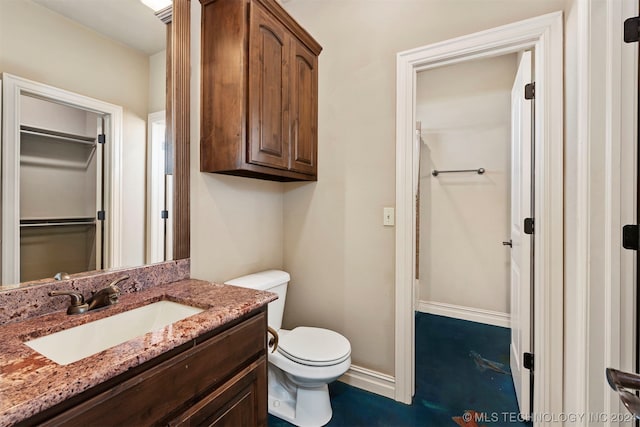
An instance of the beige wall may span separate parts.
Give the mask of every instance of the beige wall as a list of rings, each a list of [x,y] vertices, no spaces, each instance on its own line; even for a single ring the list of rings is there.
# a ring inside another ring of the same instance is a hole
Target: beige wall
[[[144,200],[146,119],[148,113],[149,85],[148,81],[149,63],[147,56],[98,34],[28,0],[1,0],[0,5],[0,72],[5,72],[122,106],[124,110],[123,177],[126,192],[123,204],[125,235],[131,237],[123,246],[124,250],[122,258],[126,266],[141,265],[144,261],[145,204]]]
[[[165,110],[166,102],[166,50],[162,50],[162,51],[150,56],[149,57],[149,95],[148,112],[150,113]]]
[[[283,268],[283,184],[253,179],[200,172],[199,166],[200,94],[200,5],[199,1],[192,1],[191,48],[192,77],[191,83],[191,277],[221,282],[242,275],[270,268]]]
[[[319,63],[319,181],[314,184],[286,184],[284,200],[284,267],[293,275],[285,315],[285,327],[307,324],[331,328],[346,335],[352,343],[353,364],[394,375],[394,274],[395,240],[394,229],[382,226],[382,207],[395,205],[395,69],[397,52],[562,9],[564,0],[496,0],[490,1],[452,0],[290,0],[283,5],[324,47]]]
[[[509,248],[502,245],[502,241],[510,239],[510,150],[511,90],[515,76],[517,55],[511,54],[493,58],[473,61],[419,72],[417,78],[416,105],[416,118],[422,125],[420,153],[420,235],[418,300],[509,313]],[[476,169],[482,167],[487,171],[482,175],[471,173],[432,175],[433,169]]]

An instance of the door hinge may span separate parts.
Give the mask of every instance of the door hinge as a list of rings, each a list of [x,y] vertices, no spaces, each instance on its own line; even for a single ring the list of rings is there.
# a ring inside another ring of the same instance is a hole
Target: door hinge
[[[627,43],[639,42],[640,38],[640,17],[633,17],[625,20],[624,25],[624,41]]]
[[[161,219],[168,219],[169,215],[168,210],[162,210],[161,213]]]
[[[106,212],[103,210],[101,210],[97,212],[97,219],[101,221],[105,220],[106,216]]]
[[[526,84],[524,88],[524,95],[525,99],[530,100],[535,98],[535,82],[531,82],[533,83]]]
[[[524,233],[527,234],[531,235],[534,234],[534,218],[525,218],[524,221]]]
[[[106,135],[104,134],[99,134],[98,137],[98,143],[101,144],[105,144],[106,142]]]
[[[638,225],[624,225],[622,231],[622,244],[623,248],[636,251],[640,249],[640,229]]]
[[[525,352],[523,355],[523,367],[529,370],[533,370],[534,368],[534,354],[532,353]]]

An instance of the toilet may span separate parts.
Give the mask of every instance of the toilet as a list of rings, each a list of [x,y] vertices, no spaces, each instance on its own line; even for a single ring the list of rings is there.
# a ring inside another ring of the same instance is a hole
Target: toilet
[[[268,324],[277,331],[279,338],[277,349],[273,352],[268,351],[268,413],[301,427],[323,426],[329,422],[332,416],[332,410],[329,397],[328,383],[335,381],[349,369],[351,362],[351,347],[349,341],[343,336],[331,330],[312,327],[297,327],[291,330],[281,329],[287,289],[290,278],[289,273],[277,270],[269,270],[229,280],[225,284],[273,292],[278,295],[278,299],[268,304]]]

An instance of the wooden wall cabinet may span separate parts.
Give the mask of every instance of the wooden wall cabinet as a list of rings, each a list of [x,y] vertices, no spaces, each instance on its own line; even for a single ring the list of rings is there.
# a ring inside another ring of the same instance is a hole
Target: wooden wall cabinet
[[[109,426],[142,425],[197,426],[267,426],[267,401],[266,312],[264,307],[259,313],[226,330],[196,339],[169,355],[161,356],[142,365],[134,371],[123,374],[27,420],[19,425],[68,426],[92,425]]]
[[[202,50],[201,171],[235,175],[280,181],[301,181],[317,179],[318,56],[323,48],[274,0],[202,0]]]

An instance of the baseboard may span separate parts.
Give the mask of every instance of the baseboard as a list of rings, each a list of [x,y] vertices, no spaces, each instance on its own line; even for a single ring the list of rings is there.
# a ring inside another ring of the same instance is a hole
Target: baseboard
[[[355,387],[383,396],[391,399],[395,399],[395,377],[375,371],[360,367],[355,365],[351,365],[350,369],[338,380]]]
[[[493,311],[438,302],[422,301],[418,301],[416,309],[420,312],[444,316],[502,327],[510,328],[510,315],[507,313]]]

